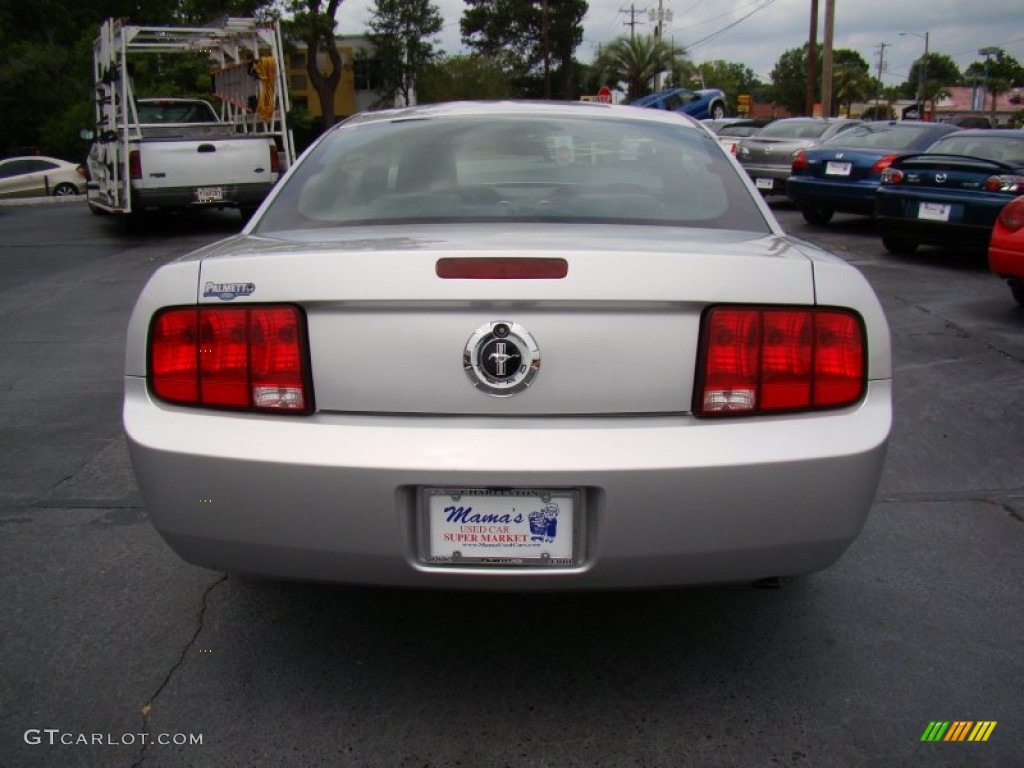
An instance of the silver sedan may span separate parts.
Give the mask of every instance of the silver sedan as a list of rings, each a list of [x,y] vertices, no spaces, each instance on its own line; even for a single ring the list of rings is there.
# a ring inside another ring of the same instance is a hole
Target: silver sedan
[[[296,164],[241,233],[159,269],[142,292],[128,327],[124,418],[133,464],[154,526],[181,558],[222,571],[337,582],[467,589],[590,589],[738,582],[815,572],[835,562],[862,529],[876,489],[891,425],[890,342],[881,306],[862,275],[838,258],[785,235],[742,170],[698,123],[677,115],[609,104],[441,104],[356,116],[323,135]]]

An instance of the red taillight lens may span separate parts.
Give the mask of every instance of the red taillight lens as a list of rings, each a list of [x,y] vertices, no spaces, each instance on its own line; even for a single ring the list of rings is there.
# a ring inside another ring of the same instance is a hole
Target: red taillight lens
[[[279,174],[281,170],[280,156],[277,148],[274,142],[270,142],[269,147],[271,172]]]
[[[308,413],[313,409],[309,381],[303,316],[297,308],[289,306],[251,306],[247,307],[198,307],[168,309],[159,313],[152,323],[149,344],[149,372],[151,388],[156,397],[176,404],[239,408],[260,411]]]
[[[807,155],[804,150],[798,150],[793,156],[791,167],[791,171],[794,173],[806,169],[808,165]]]
[[[693,411],[699,415],[739,415],[838,407],[852,404],[862,397],[866,386],[866,344],[862,325],[856,313],[840,309],[820,309],[717,307],[706,312],[702,325],[700,367]]]
[[[881,184],[898,184],[903,182],[904,178],[904,174],[900,170],[888,167],[881,172]]]
[[[888,168],[897,156],[896,154],[890,154],[881,158],[874,163],[871,168],[871,174],[880,174]]]
[[[437,276],[444,279],[562,279],[569,273],[567,260],[560,258],[490,257],[453,257],[440,259],[436,262],[435,271]]]
[[[1019,193],[1024,191],[1024,177],[1013,175],[995,175],[987,178],[984,184],[985,191]]]
[[[1024,227],[1024,198],[1017,198],[1004,206],[999,215],[998,220],[1001,226],[1011,232],[1016,232]]]
[[[132,150],[129,154],[129,174],[131,179],[140,180],[142,179],[142,173],[141,156],[139,150]]]

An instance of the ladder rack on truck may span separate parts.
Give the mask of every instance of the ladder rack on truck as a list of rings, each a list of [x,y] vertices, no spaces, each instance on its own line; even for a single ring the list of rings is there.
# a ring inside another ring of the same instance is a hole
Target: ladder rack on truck
[[[220,120],[239,136],[265,137],[273,140],[279,151],[281,171],[291,166],[295,156],[294,140],[285,120],[289,105],[280,28],[277,22],[235,17],[225,17],[213,27],[177,27],[133,26],[120,19],[110,19],[102,23],[94,45],[95,114],[97,141],[117,143],[120,148],[108,178],[104,180],[106,194],[99,203],[90,198],[90,206],[117,213],[132,213],[132,194],[128,145],[143,140],[145,126],[140,124],[135,93],[129,70],[130,55],[137,53],[204,53],[210,60],[214,95],[221,100]]]

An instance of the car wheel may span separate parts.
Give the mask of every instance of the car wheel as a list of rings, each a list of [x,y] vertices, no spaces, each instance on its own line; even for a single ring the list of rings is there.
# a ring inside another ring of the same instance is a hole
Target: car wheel
[[[911,240],[905,238],[888,235],[883,235],[882,238],[883,245],[889,253],[900,255],[909,255],[913,254],[917,247],[917,243]]]
[[[78,190],[72,183],[59,183],[54,189],[52,193],[55,196],[60,197],[78,195]]]
[[[1011,293],[1013,297],[1018,304],[1024,305],[1024,285],[1016,285],[1010,287]]]
[[[828,224],[834,214],[833,210],[824,206],[801,206],[800,210],[806,222],[813,225],[824,225]]]
[[[720,102],[716,102],[711,106],[710,114],[712,119],[721,119],[725,117],[725,109],[724,105]]]

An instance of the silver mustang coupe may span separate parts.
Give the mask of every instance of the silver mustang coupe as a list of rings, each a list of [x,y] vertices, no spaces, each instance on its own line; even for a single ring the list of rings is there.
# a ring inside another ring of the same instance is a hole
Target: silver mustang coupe
[[[283,578],[415,587],[521,590],[627,588],[746,581],[814,572],[835,562],[860,532],[876,491],[891,424],[890,342],[881,306],[864,278],[842,260],[784,233],[743,171],[700,124],[679,115],[632,107],[549,102],[448,104],[356,115],[325,134],[302,156],[241,233],[158,269],[141,294],[128,327],[124,423],[138,481],[155,528],[184,560],[213,569]]]

